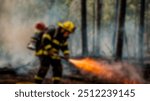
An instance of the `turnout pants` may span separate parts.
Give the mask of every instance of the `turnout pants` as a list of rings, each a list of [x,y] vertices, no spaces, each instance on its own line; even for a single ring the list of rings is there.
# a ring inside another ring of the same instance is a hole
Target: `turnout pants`
[[[44,79],[46,75],[48,70],[49,70],[50,64],[52,67],[53,76],[52,79],[53,83],[60,83],[60,80],[62,76],[62,67],[61,60],[59,59],[52,59],[51,57],[47,56],[41,56],[39,57],[40,63],[40,67],[38,72],[36,76],[35,77],[35,83],[39,84],[43,82],[43,78]]]

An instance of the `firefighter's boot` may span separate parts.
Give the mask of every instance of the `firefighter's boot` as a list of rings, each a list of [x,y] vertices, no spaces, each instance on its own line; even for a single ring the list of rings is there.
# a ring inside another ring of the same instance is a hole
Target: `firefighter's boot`
[[[34,78],[35,85],[36,84],[42,84],[43,80],[44,79],[36,75]]]
[[[53,77],[52,79],[52,83],[55,84],[60,84],[61,82],[61,78],[59,77]]]

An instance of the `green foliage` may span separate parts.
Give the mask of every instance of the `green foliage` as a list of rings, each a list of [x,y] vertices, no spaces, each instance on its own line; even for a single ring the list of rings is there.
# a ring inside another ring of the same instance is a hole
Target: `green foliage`
[[[70,6],[73,1],[74,0],[66,0],[65,3],[67,6]]]
[[[107,0],[103,1],[103,7],[102,5],[103,13],[102,20],[107,23],[111,21],[113,19],[114,13],[114,7],[115,3],[114,5],[115,1],[114,3],[115,0]]]

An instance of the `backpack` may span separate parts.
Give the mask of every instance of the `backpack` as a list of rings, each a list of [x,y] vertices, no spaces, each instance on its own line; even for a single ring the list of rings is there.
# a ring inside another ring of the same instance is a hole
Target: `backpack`
[[[45,31],[41,32],[36,33],[32,36],[30,41],[27,46],[28,49],[35,51],[39,50],[41,46],[41,43],[42,37],[45,32]]]
[[[55,28],[51,26],[51,28],[48,28],[48,29],[41,32],[36,33],[30,38],[33,39],[29,42],[28,47],[31,51],[32,50],[37,51],[43,47],[42,38],[43,34],[47,33],[51,34],[52,39],[55,35],[56,33],[57,32]]]

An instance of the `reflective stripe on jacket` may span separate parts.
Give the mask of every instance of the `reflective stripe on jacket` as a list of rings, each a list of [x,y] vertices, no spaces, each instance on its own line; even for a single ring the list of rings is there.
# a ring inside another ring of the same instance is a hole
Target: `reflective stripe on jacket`
[[[61,51],[65,54],[69,54],[68,45],[67,38],[63,37],[62,33],[59,33],[59,31],[55,31],[58,29],[50,29],[50,30],[43,34],[41,42],[42,42],[42,46],[41,49],[37,50],[36,53],[37,56],[44,55],[49,55],[51,58],[56,59],[60,59],[59,55],[58,57],[59,51],[59,50],[63,50]],[[51,55],[54,54],[56,55]]]

